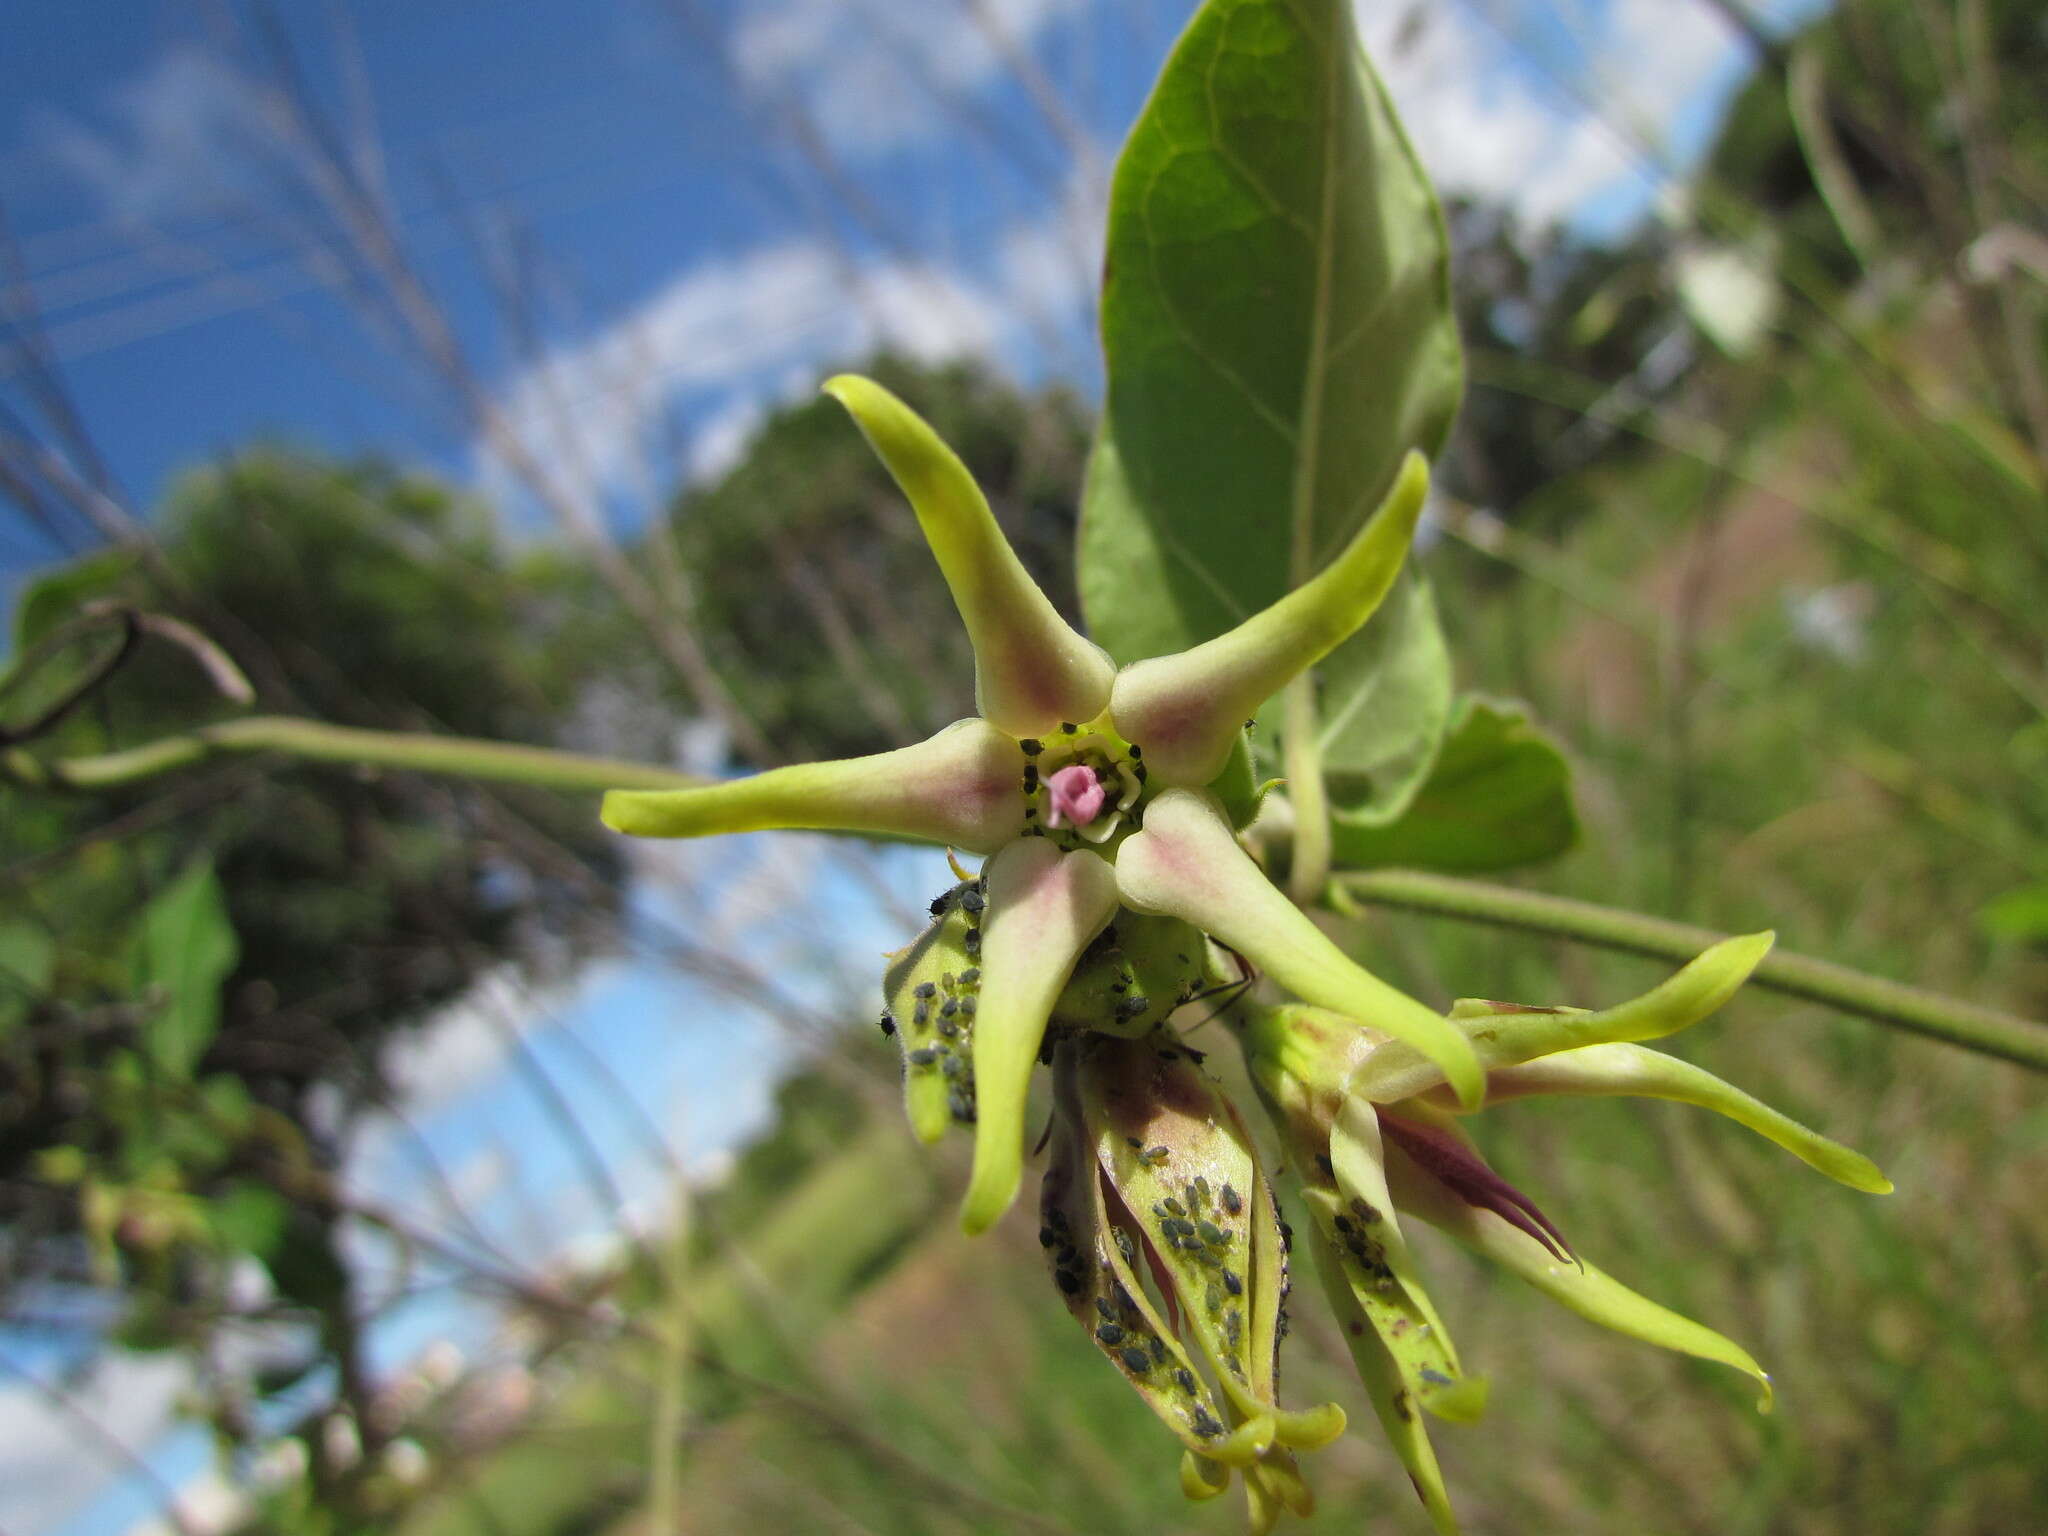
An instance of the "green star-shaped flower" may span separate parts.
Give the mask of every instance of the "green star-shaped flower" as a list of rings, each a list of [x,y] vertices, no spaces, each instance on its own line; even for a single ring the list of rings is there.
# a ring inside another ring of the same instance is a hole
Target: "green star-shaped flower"
[[[603,820],[619,832],[674,837],[778,828],[831,830],[924,840],[987,856],[973,901],[978,965],[971,1050],[976,1136],[974,1171],[961,1214],[969,1233],[986,1230],[1014,1200],[1021,1180],[1025,1094],[1050,1019],[1084,952],[1123,910],[1181,921],[1235,950],[1302,1001],[1361,1017],[1415,1048],[1471,1103],[1483,1092],[1480,1067],[1464,1035],[1433,1011],[1378,980],[1350,959],[1264,876],[1238,843],[1226,799],[1245,815],[1253,802],[1241,731],[1258,706],[1363,625],[1387,592],[1409,547],[1427,488],[1425,463],[1411,453],[1382,506],[1326,570],[1228,633],[1181,653],[1118,667],[1063,619],[1022,567],[965,467],[917,414],[872,380],[840,375],[824,387],[849,409],[910,500],[966,626],[976,659],[977,718],[956,723],[921,744],[862,758],[784,767],[716,786],[678,791],[616,791],[605,797]],[[913,1092],[911,1117],[923,1136],[943,1130],[944,1120]]]

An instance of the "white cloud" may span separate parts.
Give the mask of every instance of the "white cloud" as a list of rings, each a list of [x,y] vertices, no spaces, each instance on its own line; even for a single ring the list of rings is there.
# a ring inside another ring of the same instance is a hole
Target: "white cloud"
[[[1627,159],[1590,117],[1552,102],[1518,69],[1507,41],[1460,6],[1416,14],[1374,2],[1357,6],[1362,36],[1396,103],[1409,136],[1442,192],[1489,197],[1510,203],[1526,226],[1558,219],[1591,194],[1628,173]]]
[[[49,1529],[82,1508],[114,1478],[129,1475],[130,1469],[83,1432],[79,1419],[54,1409],[45,1397],[26,1386],[0,1387],[0,1526],[13,1532]],[[178,1397],[190,1384],[190,1371],[182,1361],[169,1355],[138,1356],[112,1351],[98,1358],[80,1379],[66,1384],[63,1390],[74,1406],[98,1425],[107,1438],[141,1454],[170,1420]]]
[[[743,80],[772,97],[788,91],[799,93],[828,141],[844,154],[873,155],[930,137],[949,125],[940,96],[974,91],[1010,70],[996,39],[1022,49],[1047,25],[1080,6],[1080,0],[791,0],[757,2],[744,7],[730,40],[731,56]],[[977,6],[988,19],[986,26],[976,18]]]
[[[1027,323],[1054,305],[1066,310],[1081,294],[1082,281],[1054,275],[1054,247],[1064,236],[1049,226],[1018,226],[1002,237],[991,283],[932,261],[846,258],[813,240],[784,241],[694,265],[599,331],[563,346],[514,375],[499,394],[502,415],[517,438],[539,461],[570,469],[583,502],[594,508],[622,498],[646,504],[679,471],[698,478],[729,468],[770,406],[814,389],[820,368],[889,348],[926,363],[967,356],[1002,357],[1027,335]],[[665,447],[673,411],[692,402],[697,420],[680,463],[653,469],[676,456]],[[487,445],[476,454],[486,483],[495,493],[511,491],[511,477]]]
[[[1647,208],[1672,125],[1707,92],[1734,80],[1742,61],[1737,41],[1709,6],[1668,0],[1611,0],[1600,6],[1578,5],[1546,34],[1536,5],[1488,0],[1426,10],[1355,0],[1360,30],[1425,164],[1443,191],[1484,197],[1508,204],[1526,229],[1572,219],[1600,202],[1617,202],[1632,214]]]
[[[182,42],[169,47],[137,75],[111,88],[105,98],[105,125],[97,127],[75,117],[45,111],[37,119],[39,132],[55,162],[91,190],[107,213],[119,220],[153,224],[198,214],[245,193],[267,146],[275,148],[258,84],[215,53]]]

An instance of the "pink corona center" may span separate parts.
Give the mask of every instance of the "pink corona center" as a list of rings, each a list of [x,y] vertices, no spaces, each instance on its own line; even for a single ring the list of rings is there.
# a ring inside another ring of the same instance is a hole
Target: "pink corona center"
[[[1066,826],[1082,827],[1091,823],[1100,815],[1107,797],[1106,792],[1094,769],[1082,764],[1071,764],[1054,772],[1045,780],[1049,803],[1045,819],[1047,826],[1057,829]]]

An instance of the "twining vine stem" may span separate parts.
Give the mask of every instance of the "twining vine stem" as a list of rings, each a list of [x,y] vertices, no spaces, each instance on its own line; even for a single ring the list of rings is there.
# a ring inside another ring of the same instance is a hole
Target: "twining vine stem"
[[[1726,935],[1703,928],[1627,910],[1485,882],[1416,871],[1385,870],[1338,875],[1336,889],[1349,900],[1520,929],[1672,961],[1687,961]],[[2048,1026],[1931,991],[1887,980],[1812,957],[1774,948],[1754,973],[1751,984],[1831,1006],[1855,1015],[2048,1072]]]
[[[358,729],[291,717],[255,716],[219,723],[106,754],[46,760],[19,749],[0,752],[0,779],[26,787],[90,792],[122,787],[221,756],[268,753],[360,767],[415,771],[578,792],[623,788],[685,788],[704,783],[699,777],[650,765],[472,738]],[[1399,908],[1545,934],[1682,963],[1724,936],[1705,929],[1624,909],[1417,870],[1339,873],[1328,888],[1338,900]],[[1755,985],[2048,1072],[2048,1025],[1802,955],[1774,949],[1754,974]]]
[[[367,730],[284,716],[252,716],[203,727],[116,752],[46,761],[19,750],[0,753],[0,777],[28,787],[91,791],[123,786],[224,755],[272,752],[305,759],[353,766],[417,771],[571,791],[601,792],[613,788],[668,789],[698,787],[707,782],[700,777],[643,764],[508,743],[423,733]]]

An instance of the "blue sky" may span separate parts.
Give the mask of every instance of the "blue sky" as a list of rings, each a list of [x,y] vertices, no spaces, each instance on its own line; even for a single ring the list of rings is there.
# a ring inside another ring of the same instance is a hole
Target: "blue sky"
[[[474,372],[467,404],[382,310],[369,317],[346,296],[334,219],[272,101],[280,66],[261,34],[220,8],[138,0],[13,0],[0,59],[0,202],[54,354],[118,486],[144,516],[179,472],[265,438],[336,452],[372,451],[435,468],[485,495],[511,538],[551,537],[551,514],[506,459],[507,438],[545,465],[560,504],[629,529],[684,481],[730,462],[761,413],[884,342],[928,358],[983,355],[1019,377],[1096,385],[1091,309],[1107,168],[1189,6],[1173,0],[713,0],[291,0],[277,5],[294,68],[356,179],[382,207]],[[1528,228],[1564,220],[1592,239],[1623,231],[1653,207],[1661,164],[1684,166],[1703,146],[1744,60],[1704,0],[1458,0],[1419,7],[1366,0],[1359,21],[1421,153],[1445,189],[1507,200]],[[665,970],[630,962],[595,966],[557,997],[474,998],[421,1040],[409,1110],[502,1240],[561,1252],[615,1225],[561,1138],[527,1133],[539,1112],[483,1009],[503,1008],[587,1117],[632,1201],[655,1199],[666,1171],[588,1067],[592,1055],[622,1076],[681,1157],[703,1159],[758,1122],[787,1045],[767,1023]],[[0,1530],[94,1536],[127,1530],[154,1495],[85,1464],[44,1410],[0,1383]],[[804,909],[817,931],[788,937],[791,973],[821,1002],[833,983],[829,952],[866,964],[902,934],[841,879]],[[175,1378],[125,1370],[101,1384],[117,1425],[178,1483],[205,1466],[203,1439],[164,1427]],[[489,1315],[444,1293],[396,1311],[378,1336],[378,1353],[402,1361],[435,1336],[487,1343]],[[356,1150],[350,1177],[395,1199],[420,1184],[404,1135],[373,1124]],[[0,599],[65,543],[0,509]],[[891,864],[887,874],[911,898],[942,882],[936,868]],[[22,376],[0,358],[0,403],[32,416]],[[692,880],[651,881],[641,900],[659,906]],[[90,1332],[40,1345],[46,1369]],[[667,914],[697,927],[734,918],[726,911]],[[1775,20],[1816,10],[1812,0],[1785,0]],[[808,868],[805,843],[773,869]]]
[[[1106,168],[1187,10],[1185,4],[932,0],[530,0],[506,5],[355,3],[278,5],[293,70],[365,185],[374,188],[473,367],[479,391],[592,509],[631,525],[680,480],[727,463],[760,410],[883,340],[924,355],[987,354],[1018,375],[1095,380],[1090,308]],[[260,29],[220,21],[228,10],[132,0],[20,0],[0,62],[0,195],[56,353],[97,442],[135,506],[150,508],[177,471],[262,437],[421,461],[485,489],[515,532],[545,526],[446,382],[340,295],[330,219],[266,98],[279,59]],[[1742,63],[1704,0],[1475,0],[1419,8],[1370,1],[1360,23],[1425,158],[1446,188],[1506,198],[1533,224],[1564,218],[1594,236],[1624,228],[1649,206],[1655,182],[1634,143],[1665,142],[1675,164],[1696,153]],[[20,518],[0,518],[0,562],[13,573],[58,551]],[[529,296],[522,340],[493,286],[510,282]]]

